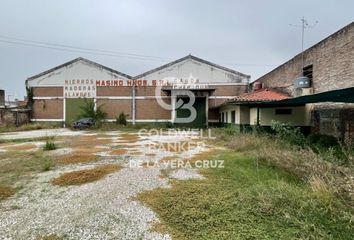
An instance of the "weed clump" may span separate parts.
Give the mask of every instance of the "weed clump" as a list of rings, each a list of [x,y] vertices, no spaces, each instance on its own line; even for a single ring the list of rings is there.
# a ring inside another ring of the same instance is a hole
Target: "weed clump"
[[[46,142],[43,148],[44,151],[49,151],[57,149],[57,147],[54,141],[54,138],[52,137],[47,137],[46,140]]]
[[[72,172],[65,173],[60,176],[59,177],[52,180],[52,184],[62,186],[77,185],[81,185],[87,183],[93,182],[103,178],[104,177],[109,174],[119,170],[122,168],[121,166],[112,164],[108,164],[108,165],[99,166],[92,169],[76,171]]]
[[[3,200],[13,195],[15,192],[12,188],[4,186],[1,186],[0,184],[0,200]]]
[[[74,164],[92,162],[98,159],[97,158],[95,155],[91,154],[73,153],[59,158],[55,161],[59,164]]]
[[[126,126],[127,124],[127,118],[129,115],[123,113],[125,112],[121,112],[117,118],[116,119],[116,123],[117,125],[121,125]]]
[[[42,166],[42,171],[49,171],[54,165],[54,164],[53,160],[49,158],[45,158],[43,161]]]

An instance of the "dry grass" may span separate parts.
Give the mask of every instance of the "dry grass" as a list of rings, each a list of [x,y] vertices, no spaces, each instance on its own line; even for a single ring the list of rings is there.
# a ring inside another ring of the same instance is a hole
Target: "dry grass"
[[[111,154],[114,155],[122,155],[127,153],[128,151],[129,150],[125,149],[121,148],[123,149],[115,149],[111,151]]]
[[[161,168],[159,177],[163,179],[168,178],[169,178],[169,174],[171,173],[172,169],[162,169]]]
[[[151,223],[151,230],[152,232],[156,232],[160,233],[164,235],[169,234],[170,231],[169,231],[168,227],[160,222],[155,221]]]
[[[12,196],[15,192],[12,188],[4,186],[1,186],[0,184],[0,200],[3,200],[7,198]]]
[[[93,147],[97,145],[105,145],[113,142],[111,141],[113,140],[105,138],[103,139],[101,139],[105,136],[97,135],[94,135],[90,136],[80,136],[76,137],[73,142],[73,146],[77,146],[81,148],[81,147],[85,146],[85,148],[88,148]]]
[[[317,177],[313,176],[309,181],[310,186],[314,194],[319,198],[327,202],[335,201],[335,197],[338,192],[337,191],[334,187],[328,184],[322,179],[319,177]]]
[[[140,140],[140,137],[136,134],[132,134],[124,133],[119,136],[120,137],[119,141],[120,140],[125,143],[134,143]]]
[[[149,157],[153,157],[157,155],[154,153],[145,153],[145,156]]]
[[[279,139],[272,138],[268,136],[252,134],[238,134],[234,136],[223,137],[226,139],[219,138],[227,147],[243,154],[256,157],[260,162],[275,166],[284,170],[299,178],[308,184],[317,196],[322,196],[325,200],[331,198],[333,194],[336,194],[345,200],[348,205],[354,207],[354,169],[326,161],[321,155],[317,154],[310,149],[302,149],[294,146],[290,146]]]
[[[36,148],[36,145],[28,143],[29,144],[18,144],[10,145],[3,148],[11,151],[22,151],[31,150]]]
[[[94,146],[89,147],[85,146],[85,147],[74,148],[76,154],[87,154],[91,153],[92,154],[102,152],[106,150],[106,149],[101,148],[97,148]]]
[[[95,155],[91,154],[84,154],[75,152],[75,153],[59,157],[56,161],[56,163],[61,164],[74,164],[83,163],[92,162],[97,160],[97,157]]]
[[[35,240],[62,240],[63,238],[56,236],[58,235],[50,234],[52,235],[42,236],[37,236]]]
[[[122,167],[118,165],[110,164],[106,164],[108,165],[99,166],[92,169],[87,170],[83,170],[65,173],[60,176],[59,177],[52,180],[52,184],[62,186],[77,185],[81,185],[87,183],[93,182],[99,180],[103,178],[107,175],[116,171],[120,170]]]

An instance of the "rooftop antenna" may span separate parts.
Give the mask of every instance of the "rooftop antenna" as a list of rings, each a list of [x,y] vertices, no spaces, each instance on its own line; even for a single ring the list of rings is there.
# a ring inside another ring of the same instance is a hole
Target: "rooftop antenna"
[[[312,25],[309,24],[307,20],[303,17],[301,19],[301,25],[298,25],[290,24],[290,26],[297,27],[301,27],[302,31],[301,38],[301,54],[302,68],[304,68],[304,41],[305,29],[310,28],[314,28],[318,23],[318,21],[314,21],[316,22]]]

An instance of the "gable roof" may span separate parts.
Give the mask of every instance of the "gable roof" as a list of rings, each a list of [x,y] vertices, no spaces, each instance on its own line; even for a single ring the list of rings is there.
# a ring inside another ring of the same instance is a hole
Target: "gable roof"
[[[27,79],[26,81],[29,81],[35,79],[52,72],[56,70],[64,67],[79,61],[83,61],[90,64],[100,68],[102,68],[106,70],[114,73],[125,77],[129,79],[133,78],[132,77],[126,74],[120,72],[113,69],[100,64],[84,58],[80,57],[55,67],[43,72],[28,78]]]
[[[250,78],[250,75],[247,75],[240,72],[236,71],[232,69],[227,68],[217,64],[212,63],[203,59],[196,57],[190,54],[186,56],[171,62],[161,66],[148,71],[144,73],[138,75],[134,77],[134,79],[138,79],[149,74],[156,72],[169,67],[176,64],[184,61],[188,59],[190,59],[209,65],[214,67],[243,77]]]
[[[248,93],[243,94],[234,98],[232,101],[233,102],[258,102],[273,101],[277,101],[287,99],[289,98],[289,96],[271,89],[264,88],[259,90]]]

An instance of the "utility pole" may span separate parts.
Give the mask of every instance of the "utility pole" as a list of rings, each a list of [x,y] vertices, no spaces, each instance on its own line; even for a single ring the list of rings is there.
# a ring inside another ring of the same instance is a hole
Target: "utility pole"
[[[311,27],[305,18],[304,19],[304,15],[301,19],[301,25],[296,25],[290,24],[290,26],[297,27],[301,27],[301,60],[302,64],[301,65],[303,69],[305,64],[304,61],[304,47],[305,33],[305,29],[308,28],[313,28],[318,22],[317,20]]]
[[[304,17],[303,16],[301,20],[302,24],[302,48],[301,52],[302,64],[302,68],[304,68],[304,39],[305,29],[308,25],[308,24]]]

